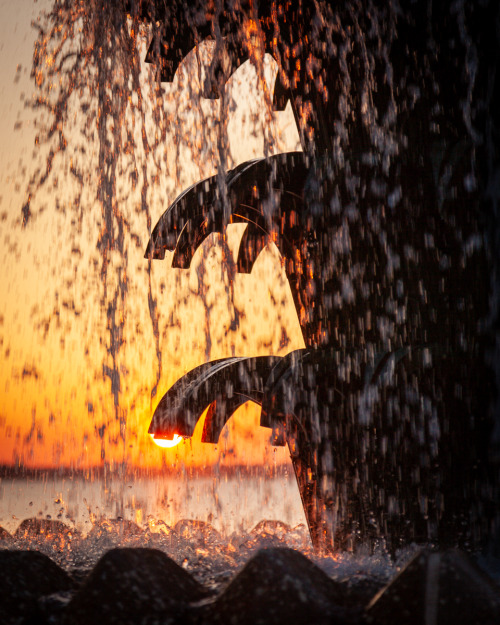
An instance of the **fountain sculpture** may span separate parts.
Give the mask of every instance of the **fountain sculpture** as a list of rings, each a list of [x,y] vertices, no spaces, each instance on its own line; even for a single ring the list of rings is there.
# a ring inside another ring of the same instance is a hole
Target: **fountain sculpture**
[[[286,269],[306,347],[285,357],[229,358],[206,363],[181,378],[161,399],[148,430],[156,437],[189,436],[207,406],[202,440],[215,443],[235,408],[249,400],[262,405],[261,425],[272,429],[274,445],[288,444],[314,547],[328,551],[360,540],[383,539],[393,548],[407,541],[435,541],[442,545],[476,545],[491,533],[498,516],[498,468],[492,460],[492,434],[495,418],[495,376],[487,357],[493,341],[491,302],[496,264],[492,251],[497,197],[493,182],[499,156],[492,139],[498,128],[497,36],[493,25],[498,18],[494,3],[439,5],[416,1],[407,10],[394,3],[343,2],[336,7],[311,1],[199,3],[195,10],[180,2],[143,5],[142,18],[158,24],[145,60],[161,68],[161,80],[171,81],[182,58],[205,37],[216,38],[216,49],[204,90],[209,97],[224,97],[224,85],[236,68],[247,59],[258,65],[266,52],[274,57],[279,68],[274,89],[274,107],[282,110],[290,100],[304,150],[250,161],[188,188],[164,213],[151,234],[145,257],[162,260],[166,250],[173,251],[172,267],[188,268],[195,251],[208,235],[236,222],[247,224],[239,249],[238,271],[251,272],[258,253],[271,241],[279,248]]]
[[[234,223],[245,224],[237,256],[237,270],[250,273],[265,246],[276,245],[289,281],[306,348],[284,355],[234,356],[200,364],[172,385],[157,406],[148,432],[155,438],[190,437],[203,414],[202,441],[215,443],[236,408],[248,400],[261,405],[261,423],[274,445],[288,445],[314,548],[325,556],[307,560],[301,531],[266,519],[245,536],[238,532],[223,540],[209,523],[182,519],[173,527],[149,515],[147,527],[123,517],[123,496],[117,518],[97,518],[83,497],[93,528],[83,537],[74,523],[80,501],[70,502],[78,481],[66,476],[68,498],[50,494],[47,481],[22,477],[22,497],[16,487],[1,483],[4,500],[24,499],[21,511],[41,485],[49,506],[21,522],[13,534],[0,526],[0,622],[5,623],[234,623],[449,623],[499,623],[500,421],[499,243],[500,13],[497,0],[469,2],[349,0],[335,4],[320,0],[92,0],[53,0],[50,11],[38,21],[32,73],[37,91],[28,105],[38,113],[36,143],[44,148],[47,162],[31,176],[20,220],[25,226],[43,210],[33,198],[48,183],[56,210],[68,214],[69,249],[86,269],[80,282],[93,282],[105,326],[88,350],[96,368],[89,391],[103,383],[113,405],[108,411],[86,401],[95,440],[91,465],[104,469],[104,493],[112,493],[106,472],[118,457],[120,486],[134,447],[143,462],[141,443],[127,432],[135,427],[136,401],[155,398],[163,372],[158,300],[153,295],[152,265],[170,257],[174,268],[187,268],[206,237]],[[303,151],[276,154],[265,146],[264,157],[227,169],[224,119],[218,127],[219,171],[180,194],[152,229],[153,187],[168,157],[167,137],[188,142],[177,107],[171,115],[159,81],[171,81],[186,55],[195,50],[203,96],[226,102],[225,85],[235,69],[249,58],[261,80],[265,53],[273,56],[279,69],[270,102],[279,110],[291,105]],[[144,368],[137,346],[154,345],[158,368],[134,394],[127,388],[139,369],[127,374],[125,350]],[[70,297],[74,283],[68,279],[61,304],[40,325],[44,331],[82,309]],[[77,437],[65,437],[52,413],[50,423],[57,436],[53,466],[66,445],[75,454]],[[71,232],[87,220],[97,245],[72,246]],[[43,450],[43,431],[33,409],[32,426],[23,446]],[[56,191],[65,170],[76,180],[71,206]],[[141,307],[148,301],[150,327],[125,307],[130,294]],[[141,291],[132,287],[131,241],[137,246]],[[213,39],[211,66],[204,68],[201,41]],[[347,553],[358,541],[389,548]],[[146,69],[141,46],[152,35]],[[150,497],[143,481],[135,481],[144,501]],[[449,546],[473,549],[486,546],[472,556]],[[149,236],[144,262],[141,230]],[[414,541],[430,547],[412,555]],[[100,330],[93,316],[88,326],[93,335]],[[93,488],[92,470],[80,479]],[[50,252],[64,270],[50,236]],[[128,344],[127,323],[135,337],[138,343]],[[78,298],[96,301],[84,287]],[[62,341],[70,326],[60,323]],[[8,522],[19,521],[12,506]],[[34,367],[21,373],[39,377]],[[79,196],[89,186],[88,201]]]
[[[251,272],[259,253],[268,243],[277,246],[289,281],[306,348],[284,356],[235,357],[204,363],[176,382],[157,405],[149,430],[154,437],[190,436],[207,406],[202,440],[214,443],[236,407],[250,400],[262,406],[261,425],[268,428],[274,444],[289,447],[313,542],[317,550],[332,550],[360,540],[384,540],[393,548],[412,540],[474,547],[492,535],[499,520],[498,449],[500,444],[498,338],[498,132],[499,126],[498,9],[495,1],[438,3],[418,0],[405,8],[396,2],[350,0],[337,6],[311,0],[293,2],[138,0],[90,4],[55,1],[48,34],[41,25],[32,67],[39,93],[32,106],[51,111],[42,141],[49,145],[46,168],[35,173],[22,214],[23,224],[30,222],[30,195],[49,180],[56,156],[67,148],[66,126],[75,106],[97,123],[88,124],[68,169],[83,191],[88,139],[95,127],[99,237],[97,242],[100,306],[107,316],[101,376],[110,382],[114,413],[93,424],[102,444],[101,461],[105,461],[104,437],[126,449],[127,413],[121,398],[128,276],[126,235],[132,227],[119,210],[117,195],[120,156],[131,153],[130,182],[139,199],[138,211],[147,221],[148,301],[158,363],[155,394],[162,372],[157,303],[152,293],[151,266],[173,251],[172,267],[188,268],[196,250],[209,235],[233,223],[246,224],[236,263],[239,272]],[[141,89],[137,25],[142,19],[151,38],[146,56],[159,81],[171,81],[185,56],[207,38],[213,40],[213,57],[202,81],[203,96],[225,102],[225,82],[248,59],[262,78],[265,54],[273,56],[278,69],[271,102],[278,111],[291,104],[303,151],[269,154],[227,171],[221,124],[218,173],[181,193],[152,229],[147,195],[152,178],[147,167],[167,133],[160,89],[151,88],[152,116],[160,130],[148,144],[148,118]],[[139,113],[138,145],[126,121],[129,114]],[[113,264],[116,281],[107,275]]]

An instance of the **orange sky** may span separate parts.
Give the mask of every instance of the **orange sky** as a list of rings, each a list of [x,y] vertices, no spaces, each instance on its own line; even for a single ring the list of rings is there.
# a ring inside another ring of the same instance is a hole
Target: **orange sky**
[[[94,266],[97,256],[95,245],[99,230],[99,208],[92,203],[92,186],[84,187],[88,210],[82,217],[81,232],[76,232],[71,204],[76,190],[63,173],[72,150],[56,164],[52,178],[35,200],[36,218],[22,231],[19,220],[28,178],[43,157],[43,150],[33,159],[34,120],[21,101],[30,97],[34,87],[29,79],[33,34],[29,22],[47,2],[1,2],[0,41],[2,46],[0,120],[0,239],[1,243],[0,330],[0,464],[20,464],[30,467],[86,467],[125,462],[132,467],[156,468],[181,463],[198,466],[284,462],[287,457],[286,449],[269,447],[269,431],[258,427],[259,409],[244,405],[229,423],[218,446],[199,443],[196,438],[168,451],[155,446],[146,432],[154,409],[165,392],[181,375],[202,362],[230,355],[284,354],[303,345],[289,289],[276,248],[269,247],[258,260],[251,276],[237,275],[229,299],[227,293],[228,270],[223,261],[219,235],[210,237],[197,252],[189,271],[170,269],[170,258],[152,263],[153,296],[158,300],[160,347],[164,364],[156,398],[149,398],[156,381],[157,363],[147,297],[147,263],[143,257],[148,238],[145,224],[133,215],[138,199],[125,180],[119,182],[120,203],[140,232],[140,241],[126,240],[127,259],[111,258],[107,283],[112,284],[120,267],[126,267],[128,283],[127,305],[123,311],[125,342],[118,355],[121,384],[119,409],[127,422],[122,432],[116,420],[110,381],[102,375],[102,366],[106,359],[106,316],[100,305],[102,286]],[[183,188],[215,171],[215,162],[203,155],[215,153],[218,103],[192,100],[193,82],[177,80],[166,89],[171,110],[184,113],[177,129],[186,140],[173,155],[168,152],[162,178],[148,197],[153,224]],[[274,137],[275,151],[298,150],[298,137],[290,109],[271,118],[264,114],[264,97],[253,68],[247,62],[227,85],[236,105],[228,119],[231,165],[263,154],[265,133]],[[228,246],[234,252],[243,230],[235,226],[228,229]],[[232,307],[244,312],[237,330],[230,330]],[[92,173],[96,154],[90,154],[83,165]],[[268,62],[265,78],[272,82],[273,66]],[[211,307],[208,321],[201,293]],[[281,347],[283,328],[290,341]],[[69,210],[56,212],[56,201]],[[196,58],[186,60],[186,72]]]

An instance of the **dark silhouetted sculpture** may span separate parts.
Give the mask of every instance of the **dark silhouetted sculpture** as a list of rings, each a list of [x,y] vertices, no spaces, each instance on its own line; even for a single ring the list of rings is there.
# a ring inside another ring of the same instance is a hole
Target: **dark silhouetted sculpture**
[[[149,430],[154,436],[191,435],[204,409],[210,406],[203,437],[213,443],[238,405],[250,400],[262,405],[261,425],[272,428],[274,444],[288,444],[314,546],[327,551],[362,540],[385,539],[392,549],[408,541],[436,541],[443,545],[475,546],[491,533],[498,519],[498,465],[492,461],[492,433],[495,416],[495,377],[486,357],[494,332],[490,302],[498,288],[491,280],[499,264],[490,250],[498,229],[494,206],[498,199],[498,161],[499,101],[497,7],[495,2],[463,4],[415,2],[407,10],[390,3],[348,1],[333,8],[322,2],[244,3],[157,3],[142,5],[143,17],[157,24],[146,59],[158,67],[162,80],[172,80],[180,60],[205,37],[217,37],[217,50],[204,90],[210,97],[219,97],[230,74],[248,58],[257,64],[266,52],[273,56],[279,68],[274,91],[274,106],[281,111],[290,100],[304,150],[251,161],[187,189],[165,212],[154,229],[146,251],[147,259],[163,259],[167,250],[173,252],[173,267],[188,268],[195,251],[208,235],[236,222],[247,224],[238,255],[238,270],[250,273],[260,251],[273,240],[284,260],[306,347],[285,357],[231,358],[202,365],[177,382],[159,402]]]

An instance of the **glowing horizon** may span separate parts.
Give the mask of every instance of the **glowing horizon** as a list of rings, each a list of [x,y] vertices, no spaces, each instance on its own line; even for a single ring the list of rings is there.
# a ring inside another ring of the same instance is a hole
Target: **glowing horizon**
[[[224,240],[213,234],[197,252],[189,270],[170,269],[170,256],[152,263],[150,277],[159,317],[158,344],[149,320],[147,262],[143,257],[148,237],[145,215],[140,213],[140,188],[131,189],[126,177],[118,181],[117,201],[129,220],[131,230],[126,239],[126,260],[110,253],[108,283],[109,290],[121,271],[126,273],[129,307],[117,312],[125,337],[116,366],[120,374],[120,419],[116,420],[111,378],[107,374],[106,311],[102,309],[102,285],[94,268],[100,259],[95,244],[101,224],[91,185],[78,190],[67,171],[78,163],[70,162],[71,150],[55,164],[50,180],[32,201],[33,219],[21,230],[20,219],[28,181],[46,154],[42,148],[35,159],[31,157],[37,129],[32,111],[20,109],[21,95],[28,101],[33,90],[27,58],[32,55],[34,32],[29,30],[32,6],[26,2],[25,13],[13,10],[4,24],[6,45],[12,48],[2,79],[9,90],[9,103],[20,117],[5,115],[2,181],[5,189],[0,204],[0,233],[4,242],[0,294],[0,344],[4,357],[0,362],[1,397],[0,414],[0,464],[9,466],[86,468],[124,462],[132,466],[159,468],[166,463],[205,466],[221,462],[259,464],[288,461],[286,451],[269,446],[269,430],[258,428],[259,407],[246,405],[228,422],[221,445],[202,444],[195,436],[188,444],[168,449],[159,448],[146,433],[157,403],[172,384],[188,370],[208,360],[233,355],[282,355],[304,345],[278,252],[272,245],[261,254],[251,275],[228,276],[228,248],[233,255],[242,234],[241,227],[231,225]],[[197,57],[190,55],[173,84],[164,86],[170,118],[186,141],[165,151],[164,179],[150,189],[147,200],[154,224],[171,201],[191,183],[214,173],[219,103],[189,100],[199,80],[190,83],[187,76]],[[274,152],[298,149],[298,136],[290,109],[269,118],[264,91],[253,66],[246,62],[228,82],[228,93],[235,103],[226,123],[230,144],[228,167],[264,154],[267,135],[272,135]],[[90,208],[76,224],[72,204],[80,191]],[[96,171],[96,152],[91,148],[82,164],[89,172]],[[265,61],[266,80],[272,82],[275,70],[269,56]],[[163,358],[162,376],[157,380],[157,350]],[[14,38],[7,27],[14,19],[20,28]],[[239,327],[231,328],[233,310],[239,311]],[[146,41],[136,37],[144,60]],[[17,59],[19,39],[23,42],[22,60]],[[147,83],[141,86],[145,98],[150,96]]]

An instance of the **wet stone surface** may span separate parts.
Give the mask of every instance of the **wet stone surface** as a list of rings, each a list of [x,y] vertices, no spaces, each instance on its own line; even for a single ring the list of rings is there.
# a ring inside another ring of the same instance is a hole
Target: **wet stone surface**
[[[456,550],[438,552],[428,549],[410,548],[394,562],[385,552],[363,551],[320,557],[312,553],[303,527],[291,528],[277,521],[263,521],[247,534],[224,537],[208,524],[184,519],[171,528],[159,520],[144,530],[137,524],[119,519],[103,519],[85,537],[52,520],[28,519],[22,523],[13,536],[0,530],[0,624],[5,625],[88,625],[92,624],[149,625],[155,624],[210,625],[293,625],[415,623],[495,625],[500,622],[500,566],[489,576],[478,566],[475,558]]]
[[[190,604],[208,596],[208,591],[189,574],[161,551],[147,548],[112,549],[104,555],[91,572],[68,605],[66,613],[67,622],[76,624],[99,623],[120,623],[124,625],[149,622],[186,623],[190,621],[188,608]]]
[[[55,593],[66,592],[74,589],[74,583],[69,575],[48,557],[36,551],[24,551],[0,550],[0,623],[5,625],[21,623],[36,622],[41,616],[40,600]]]
[[[12,542],[14,540],[12,536],[8,531],[1,527],[0,528],[0,546],[5,547],[5,546],[8,542]]]
[[[470,556],[457,550],[451,550],[441,553],[425,550],[415,556],[399,575],[371,601],[367,609],[367,620],[378,624],[393,623],[393,613],[399,613],[405,623],[471,623],[494,624],[500,622],[500,596],[498,590]]]
[[[362,610],[347,610],[341,607],[344,602],[342,585],[334,582],[320,569],[300,553],[286,548],[272,548],[259,551],[244,567],[215,600],[207,614],[209,621],[220,623],[232,623],[240,625],[250,625],[256,623],[318,623],[345,622],[358,622]]]
[[[51,535],[56,536],[60,539],[71,539],[79,534],[76,530],[69,527],[62,521],[49,519],[30,518],[21,522],[14,535],[16,539],[22,539],[35,540],[46,535]]]

